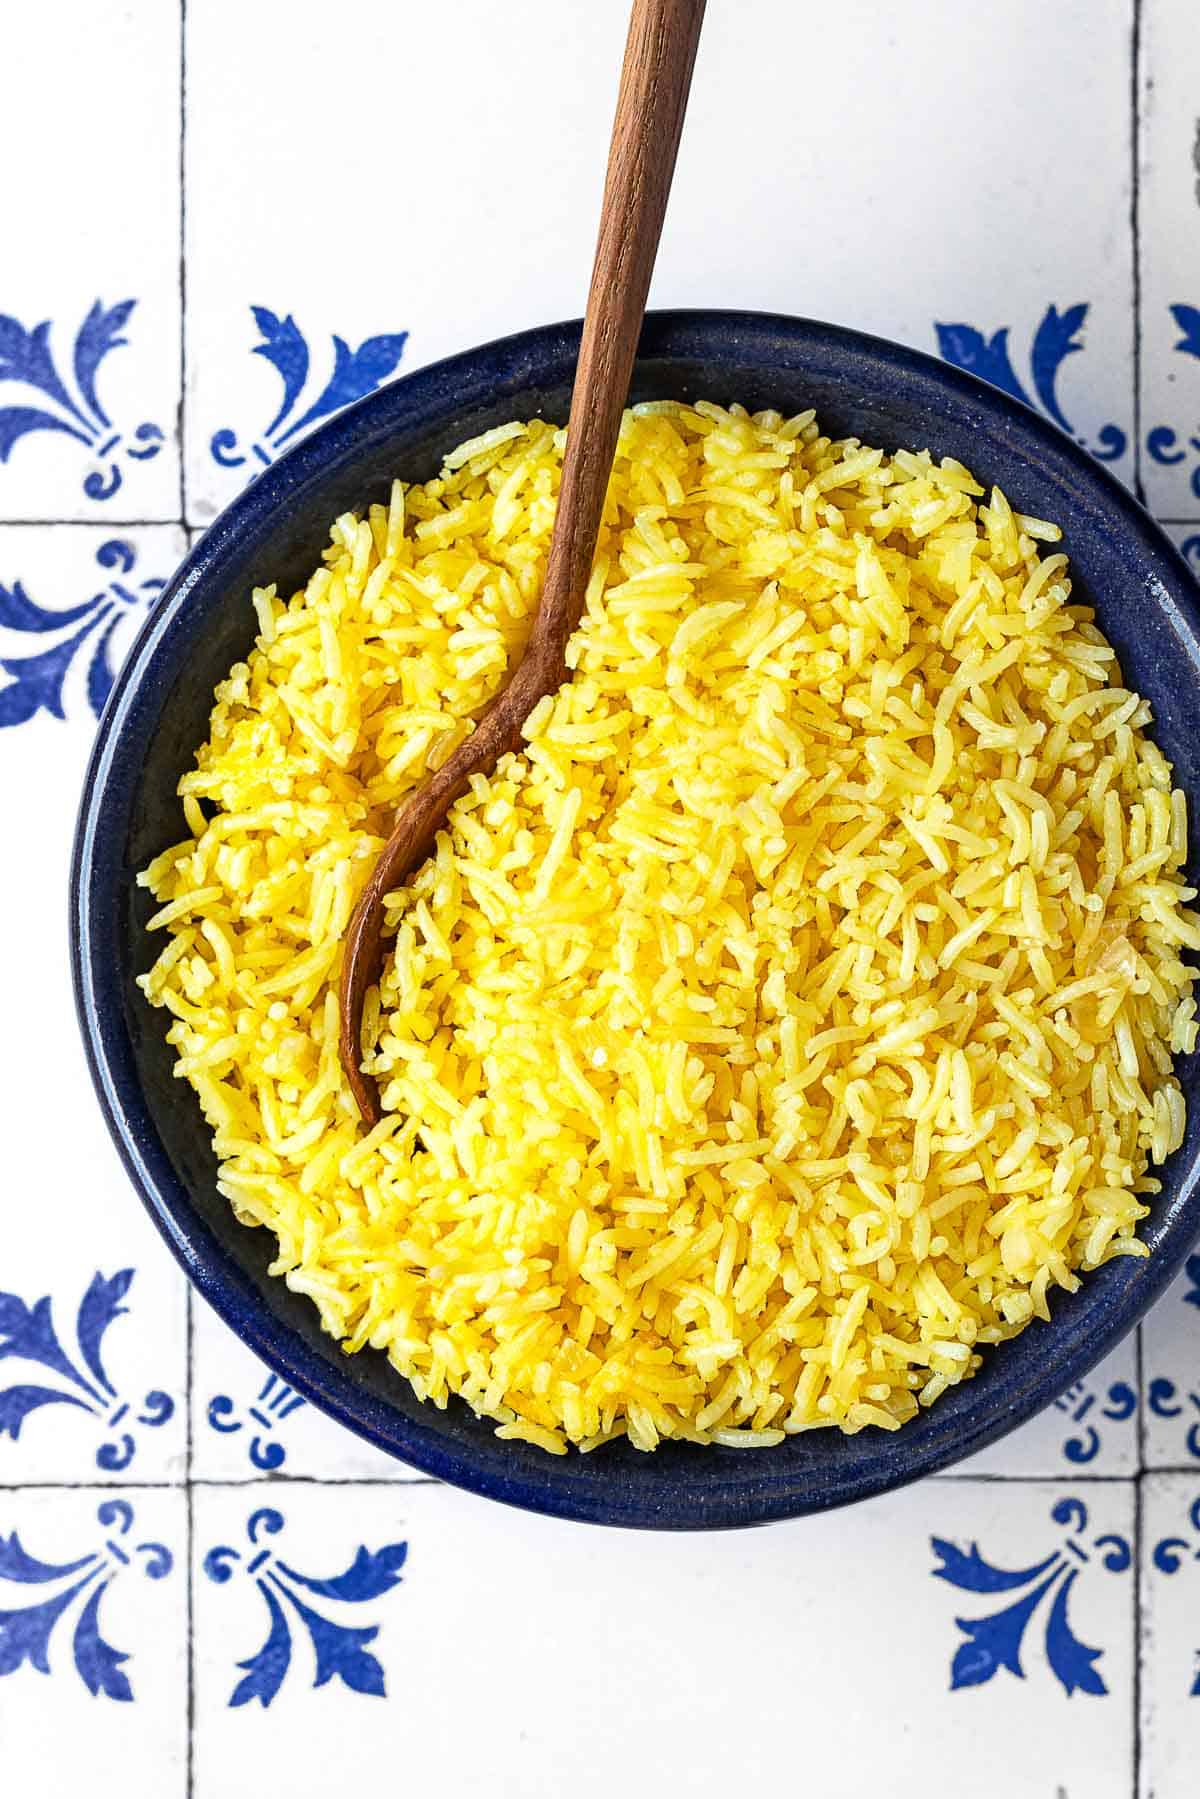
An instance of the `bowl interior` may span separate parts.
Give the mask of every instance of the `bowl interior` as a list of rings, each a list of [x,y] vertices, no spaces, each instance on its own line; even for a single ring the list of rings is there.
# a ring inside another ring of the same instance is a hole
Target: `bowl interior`
[[[89,773],[76,850],[74,932],[80,1012],[101,1100],[130,1173],[192,1278],[237,1332],[297,1389],[376,1443],[428,1472],[515,1503],[583,1520],[674,1528],[750,1523],[845,1503],[949,1464],[1015,1426],[1081,1376],[1128,1328],[1178,1267],[1200,1225],[1194,1194],[1200,1133],[1195,1057],[1179,1066],[1190,1108],[1186,1142],[1170,1164],[1144,1234],[1156,1252],[1149,1261],[1118,1260],[1054,1302],[1054,1320],[987,1354],[980,1374],[895,1434],[813,1432],[761,1453],[666,1444],[650,1457],[617,1443],[589,1456],[551,1457],[519,1443],[502,1443],[458,1401],[443,1412],[419,1404],[380,1353],[346,1357],[319,1328],[314,1307],[267,1274],[274,1238],[238,1225],[215,1189],[216,1162],[193,1094],[173,1078],[162,1013],[150,1013],[133,983],[154,957],[143,927],[152,907],[133,874],[182,833],[175,785],[206,733],[214,686],[254,641],[250,586],[271,581],[293,592],[315,567],[335,515],[386,497],[393,475],[425,480],[458,442],[514,417],[566,418],[579,332],[574,324],[527,333],[421,371],[342,414],[265,473],[202,538],[157,607],[123,672],[102,725]],[[663,314],[647,320],[632,398],[710,399],[793,412],[813,405],[826,432],[961,459],[985,482],[1000,482],[1016,509],[1060,522],[1076,581],[1120,655],[1125,677],[1153,701],[1156,737],[1190,796],[1200,795],[1200,660],[1191,576],[1164,538],[1103,469],[1025,407],[928,357],[829,327],[759,315]]]

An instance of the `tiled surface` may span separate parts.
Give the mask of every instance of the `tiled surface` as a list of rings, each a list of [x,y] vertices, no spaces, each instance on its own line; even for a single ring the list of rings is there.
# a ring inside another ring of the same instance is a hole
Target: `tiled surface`
[[[1124,1483],[1089,1487],[1084,1497],[1047,1483],[1023,1490],[1019,1514],[1003,1488],[962,1484],[900,1495],[854,1515],[855,1629],[847,1630],[845,1587],[813,1572],[846,1560],[847,1522],[836,1517],[776,1528],[766,1535],[662,1539],[520,1518],[436,1486],[373,1487],[356,1495],[354,1535],[369,1551],[358,1583],[376,1593],[407,1544],[401,1587],[368,1598],[313,1601],[322,1622],[311,1628],[288,1598],[296,1577],[341,1573],[346,1539],[332,1546],[320,1488],[291,1486],[256,1523],[254,1551],[271,1557],[247,1579],[251,1498],[243,1489],[204,1490],[197,1495],[197,1794],[252,1799],[262,1789],[256,1697],[232,1705],[244,1675],[265,1689],[279,1670],[259,1653],[273,1626],[261,1580],[284,1616],[292,1654],[271,1709],[301,1759],[320,1761],[336,1696],[310,1692],[315,1672],[342,1656],[363,1683],[386,1685],[390,1704],[360,1707],[339,1746],[339,1778],[348,1792],[367,1787],[380,1767],[401,1763],[407,1788],[476,1796],[574,1793],[598,1799],[617,1791],[641,1799],[675,1789],[716,1794],[779,1787],[796,1776],[797,1716],[828,1719],[840,1749],[818,1759],[821,1791],[832,1799],[860,1799],[886,1764],[889,1794],[927,1791],[931,1745],[948,1790],[976,1793],[980,1731],[993,1731],[1019,1696],[1025,1741],[1008,1747],[1003,1792],[1024,1798],[1047,1793],[1044,1743],[1055,1739],[1061,1765],[1084,1771],[1087,1799],[1126,1799],[1131,1750],[1132,1596],[1132,1493]],[[929,1577],[935,1569],[975,1583],[1011,1568],[1015,1585],[998,1596]],[[896,1656],[897,1635],[915,1616],[925,1617],[921,1656]],[[1005,1668],[989,1678],[996,1656],[1021,1653],[1027,1670],[1023,1689]],[[229,1546],[242,1557],[219,1585],[210,1545]],[[963,1542],[978,1534],[983,1555],[961,1562],[940,1533]],[[430,1646],[455,1640],[475,1646],[453,1667]],[[378,1628],[364,1656],[342,1632]],[[954,1665],[965,1685],[952,1706],[944,1696]],[[1086,1695],[1105,1712],[1102,1752]],[[670,1787],[670,1766],[687,1771],[687,1786]],[[817,1773],[805,1748],[806,1783]]]
[[[1200,1485],[1194,1475],[1158,1474],[1146,1476],[1142,1489],[1143,1574],[1142,1579],[1142,1724],[1144,1792],[1157,1796],[1193,1791],[1200,1744],[1200,1599]]]
[[[393,1779],[458,1798],[687,1790],[702,1799],[747,1783],[913,1799],[937,1780],[962,1794],[1188,1799],[1200,1742],[1200,1261],[1165,1297],[1141,1333],[1020,1433],[951,1475],[859,1510],[746,1536],[659,1541],[530,1520],[409,1477],[274,1382],[187,1290],[130,1193],[98,1119],[75,1038],[63,945],[63,892],[75,798],[103,691],[160,579],[222,503],[313,420],[384,379],[490,335],[581,310],[625,8],[622,0],[461,0],[452,10],[401,0],[279,7],[264,1],[134,0],[110,9],[46,0],[6,18],[0,168],[0,776],[7,1015],[0,1046],[5,1152],[0,1267],[0,1790],[228,1799],[280,1789],[301,1799]],[[940,351],[1032,400],[1138,485],[1200,569],[1200,42],[1193,0],[1007,0],[967,10],[956,0],[851,0],[812,16],[788,0],[713,0],[655,293],[657,304],[734,304],[834,317]],[[35,879],[17,878],[14,846],[32,850]]]
[[[317,1478],[334,1473],[340,1481],[393,1479],[398,1472],[395,1462],[348,1432],[304,1401],[262,1366],[207,1307],[198,1307],[194,1322],[192,1374],[192,1470],[197,1479],[230,1482],[254,1481],[270,1474]]]
[[[125,1487],[118,1498],[96,1487],[56,1488],[23,1487],[0,1495],[0,1672],[8,1676],[0,1718],[0,1763],[8,1792],[36,1784],[56,1799],[85,1790],[153,1795],[155,1799],[183,1799],[188,1787],[187,1495],[180,1489]]]
[[[7,519],[174,519],[179,513],[180,288],[179,253],[180,30],[177,7],[159,0],[125,0],[120,7],[91,7],[78,0],[41,0],[37,6],[7,8],[4,25],[3,192],[3,336],[0,347],[0,515]]]

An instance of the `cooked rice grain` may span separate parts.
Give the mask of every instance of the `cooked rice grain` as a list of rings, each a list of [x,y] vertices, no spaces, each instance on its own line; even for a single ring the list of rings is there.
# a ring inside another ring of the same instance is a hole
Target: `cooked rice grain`
[[[292,598],[256,591],[257,647],[218,689],[209,740],[181,784],[188,835],[144,874],[170,942],[143,982],[212,1127],[224,1192],[240,1218],[277,1234],[275,1267],[349,1349],[381,1348],[425,1400],[459,1395],[509,1435],[557,1452],[626,1435],[643,1450],[668,1437],[756,1448],[817,1426],[894,1428],[979,1366],[981,1349],[1050,1314],[1050,1294],[1114,1255],[1145,1253],[1134,1232],[1185,1119],[1170,1056],[1196,1045],[1190,952],[1200,941],[1183,878],[1187,810],[1090,610],[1074,603],[1055,526],[1019,516],[956,463],[825,439],[812,418],[655,402],[626,415],[570,683],[535,709],[521,752],[475,783],[412,885],[388,902],[396,952],[367,1008],[368,1064],[382,1085],[386,1118],[364,1137],[337,1059],[336,993],[342,933],[398,804],[462,740],[528,637],[553,521],[564,434],[543,422],[505,426],[455,450],[440,477],[335,525],[322,565]]]

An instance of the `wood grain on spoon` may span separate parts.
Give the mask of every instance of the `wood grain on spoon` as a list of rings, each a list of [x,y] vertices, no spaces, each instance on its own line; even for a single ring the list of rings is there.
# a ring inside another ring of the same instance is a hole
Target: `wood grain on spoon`
[[[558,502],[543,592],[528,647],[512,679],[481,715],[473,732],[403,806],[349,923],[340,985],[340,1058],[362,1118],[370,1126],[382,1117],[377,1084],[361,1067],[363,1006],[367,990],[379,980],[383,957],[384,901],[429,854],[450,809],[476,773],[489,773],[504,754],[520,746],[523,725],[539,699],[566,680],[565,647],[580,618],[673,172],[706,0],[634,0],[612,136],[597,244],[570,413]]]

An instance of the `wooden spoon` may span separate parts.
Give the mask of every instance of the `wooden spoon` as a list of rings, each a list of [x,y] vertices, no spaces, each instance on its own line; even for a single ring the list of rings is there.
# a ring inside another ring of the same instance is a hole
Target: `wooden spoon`
[[[379,980],[383,958],[384,901],[428,855],[451,807],[476,773],[489,774],[501,756],[520,747],[523,724],[538,701],[567,679],[565,647],[580,618],[681,134],[705,0],[634,0],[615,115],[595,257],[570,412],[560,489],[543,593],[528,646],[514,676],[478,719],[474,731],[403,806],[349,922],[340,987],[340,1058],[362,1118],[370,1126],[382,1117],[377,1084],[361,1068],[364,995]]]

